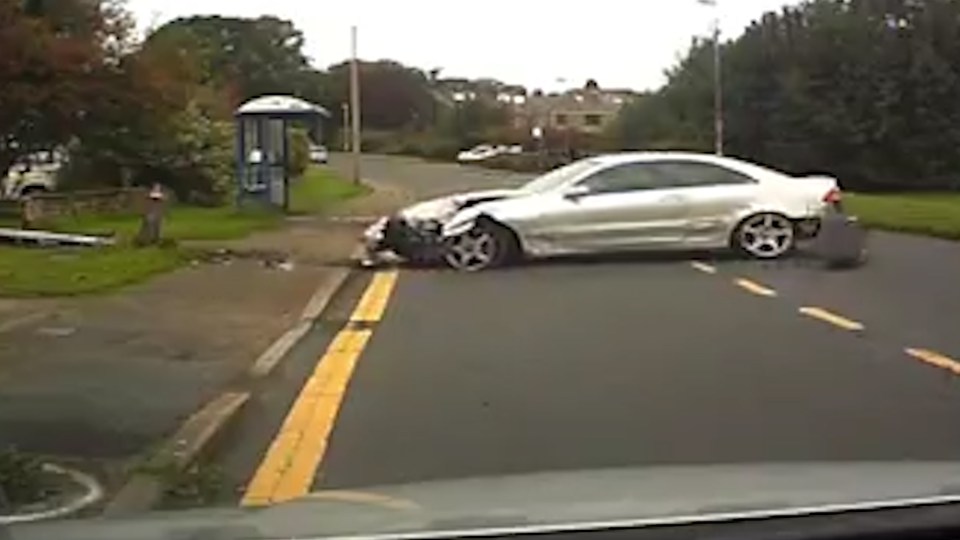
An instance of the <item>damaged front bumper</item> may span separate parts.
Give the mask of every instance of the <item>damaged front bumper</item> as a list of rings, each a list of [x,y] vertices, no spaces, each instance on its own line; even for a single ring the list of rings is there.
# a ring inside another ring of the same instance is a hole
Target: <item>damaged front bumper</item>
[[[363,236],[363,243],[365,250],[364,264],[368,266],[376,264],[393,255],[412,263],[425,264],[436,264],[442,260],[444,247],[442,236],[442,224],[436,220],[424,220],[414,221],[397,215],[382,218],[366,229]]]

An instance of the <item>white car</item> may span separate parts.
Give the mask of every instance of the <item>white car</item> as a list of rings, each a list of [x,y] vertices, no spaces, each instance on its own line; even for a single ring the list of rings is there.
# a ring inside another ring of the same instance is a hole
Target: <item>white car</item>
[[[790,253],[798,238],[814,236],[826,208],[840,204],[841,195],[836,179],[822,176],[798,178],[738,159],[693,153],[660,152],[612,154],[584,159],[542,175],[519,189],[465,193],[419,203],[378,221],[364,233],[369,254],[390,251],[410,260],[442,261],[459,270],[479,270],[524,257],[641,250],[734,248],[754,258],[773,259]]]
[[[506,152],[506,147],[497,147],[490,145],[479,145],[471,149],[460,152],[457,157],[458,161],[463,162],[473,162],[482,161],[496,156]]]
[[[328,162],[328,151],[326,147],[321,145],[311,145],[309,153],[309,158],[312,163],[325,164]]]
[[[4,177],[0,178],[0,199],[20,199],[51,192],[56,189],[58,173],[66,162],[66,154],[60,150],[49,150],[36,152],[22,157],[12,166]]]

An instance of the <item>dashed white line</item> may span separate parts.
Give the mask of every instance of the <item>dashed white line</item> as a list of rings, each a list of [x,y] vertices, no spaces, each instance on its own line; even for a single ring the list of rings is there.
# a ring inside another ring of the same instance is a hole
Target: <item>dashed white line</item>
[[[695,261],[690,263],[693,268],[702,272],[709,274],[717,274],[717,268],[711,265],[697,261]]]
[[[929,364],[952,372],[956,374],[960,375],[960,362],[930,350],[924,349],[906,348],[905,352],[912,357],[916,359]]]
[[[759,284],[750,280],[740,278],[734,280],[734,283],[740,287],[752,293],[760,296],[771,297],[777,296],[776,291],[772,289]]]
[[[851,331],[863,331],[864,325],[858,322],[833,313],[824,309],[816,307],[800,307],[799,312],[810,317],[823,321],[843,329]]]

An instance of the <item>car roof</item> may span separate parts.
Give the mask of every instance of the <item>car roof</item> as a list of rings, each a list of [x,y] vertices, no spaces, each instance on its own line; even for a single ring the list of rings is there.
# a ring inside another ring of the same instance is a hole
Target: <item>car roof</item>
[[[675,151],[644,151],[640,152],[625,152],[599,155],[589,158],[594,164],[607,166],[620,164],[656,161],[669,161],[673,160],[712,164],[729,168],[747,175],[759,180],[788,178],[787,174],[756,164],[730,157],[704,153]]]
[[[674,151],[641,151],[637,152],[623,152],[607,154],[602,154],[591,158],[599,163],[611,165],[614,164],[644,161],[674,160],[704,162],[722,164],[726,164],[731,161],[738,161],[731,158],[719,156],[711,154],[692,152]]]

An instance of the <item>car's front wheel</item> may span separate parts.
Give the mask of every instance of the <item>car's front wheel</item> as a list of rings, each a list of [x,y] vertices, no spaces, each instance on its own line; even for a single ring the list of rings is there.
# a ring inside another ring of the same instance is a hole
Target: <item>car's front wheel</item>
[[[478,271],[503,265],[517,256],[518,246],[515,238],[511,232],[504,227],[486,220],[479,220],[475,226],[465,233],[449,239],[446,244],[444,254],[444,260],[453,269],[464,271]]]
[[[790,253],[794,248],[796,240],[796,229],[794,224],[788,217],[774,213],[760,213],[748,217],[739,224],[733,235],[732,244],[739,251],[751,257],[759,259],[775,259]]]

